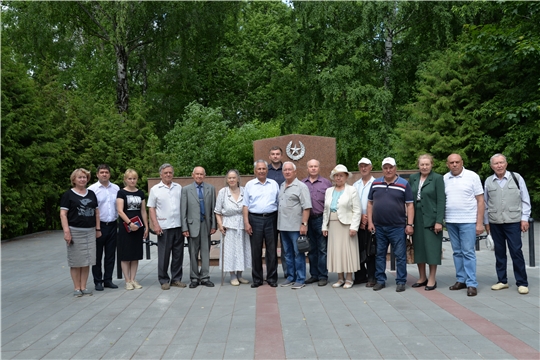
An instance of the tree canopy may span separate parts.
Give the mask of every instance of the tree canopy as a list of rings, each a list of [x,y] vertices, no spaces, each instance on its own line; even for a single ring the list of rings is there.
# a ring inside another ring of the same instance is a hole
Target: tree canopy
[[[490,175],[489,158],[495,153],[505,153],[510,169],[523,175],[533,199],[533,214],[540,204],[540,164],[534,155],[540,148],[540,2],[367,2],[361,1],[339,2],[233,2],[83,1],[65,2],[34,2],[4,1],[2,6],[1,71],[2,99],[2,235],[7,238],[31,232],[59,228],[59,197],[69,186],[69,175],[75,168],[84,167],[94,172],[100,163],[110,164],[114,182],[121,184],[123,171],[131,167],[139,172],[139,186],[146,191],[146,179],[156,175],[162,162],[172,162],[179,176],[188,176],[195,165],[204,165],[208,175],[223,175],[228,168],[238,168],[244,175],[252,172],[252,141],[292,133],[336,137],[338,161],[354,169],[359,158],[367,155],[375,164],[387,156],[396,156],[400,168],[415,168],[417,155],[427,152],[435,155],[437,172],[446,173],[445,159],[453,151],[463,155],[466,167],[479,173],[482,179]]]

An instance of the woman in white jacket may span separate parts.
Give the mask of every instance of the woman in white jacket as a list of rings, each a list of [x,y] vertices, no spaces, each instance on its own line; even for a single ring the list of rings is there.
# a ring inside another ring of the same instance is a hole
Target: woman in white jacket
[[[353,287],[352,274],[360,269],[359,246],[357,232],[360,224],[361,214],[361,206],[359,197],[355,188],[346,183],[347,179],[352,175],[344,165],[339,164],[331,171],[330,178],[335,185],[326,190],[322,230],[324,236],[328,236],[327,265],[329,272],[338,272],[338,281],[332,285],[335,288],[342,287],[346,289]]]

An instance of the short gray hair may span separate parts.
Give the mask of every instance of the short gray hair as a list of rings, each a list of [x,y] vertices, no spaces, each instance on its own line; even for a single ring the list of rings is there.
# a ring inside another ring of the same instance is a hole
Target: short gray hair
[[[159,173],[161,174],[162,170],[166,168],[171,167],[173,169],[173,173],[174,173],[174,169],[172,165],[168,163],[165,163],[161,165],[159,169]]]
[[[264,160],[260,159],[254,162],[254,169],[256,168],[258,163],[264,163],[268,169],[268,163]]]
[[[496,153],[498,154],[494,154],[490,159],[490,164],[494,163],[493,162],[493,160],[494,158],[502,156],[504,159],[506,163],[507,161],[506,156],[500,153]]]
[[[228,183],[227,179],[229,174],[232,173],[236,174],[237,178],[237,186],[241,187],[240,186],[241,184],[240,180],[241,181],[240,175],[238,170],[236,169],[231,169],[226,173],[225,182],[225,186],[229,186]]]
[[[296,166],[293,162],[287,161],[283,163],[282,167],[283,167],[288,164],[291,164],[293,168],[293,170],[297,171],[296,170]]]

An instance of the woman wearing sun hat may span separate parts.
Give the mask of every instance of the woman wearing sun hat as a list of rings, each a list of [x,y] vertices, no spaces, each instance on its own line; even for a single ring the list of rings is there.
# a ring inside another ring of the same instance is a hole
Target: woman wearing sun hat
[[[331,171],[330,178],[335,184],[326,190],[322,229],[324,236],[328,236],[328,247],[327,262],[328,272],[338,272],[338,281],[332,285],[335,288],[342,287],[346,289],[353,287],[352,274],[360,269],[359,246],[358,242],[357,229],[359,228],[361,216],[361,207],[359,197],[355,188],[346,183],[351,174],[344,165],[339,164]]]

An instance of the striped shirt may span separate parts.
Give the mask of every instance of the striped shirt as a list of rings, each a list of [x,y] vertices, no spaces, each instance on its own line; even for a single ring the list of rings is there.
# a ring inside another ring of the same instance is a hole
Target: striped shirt
[[[484,193],[482,185],[479,176],[474,172],[463,168],[463,170],[459,175],[455,176],[450,172],[446,173],[444,176],[446,199],[446,204],[445,219],[447,223],[476,223],[477,219],[477,201],[476,196]]]
[[[373,203],[372,219],[375,226],[405,227],[407,223],[405,204],[414,202],[411,188],[408,182],[404,179],[398,176],[394,182],[389,184],[385,182],[384,177],[376,178],[373,182],[367,199]]]

